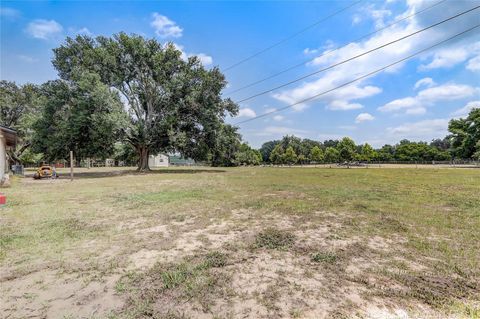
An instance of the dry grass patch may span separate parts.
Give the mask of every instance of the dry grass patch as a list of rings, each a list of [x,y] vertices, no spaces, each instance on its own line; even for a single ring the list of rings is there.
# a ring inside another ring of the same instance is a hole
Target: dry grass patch
[[[150,269],[144,272],[126,274],[117,284],[117,291],[126,295],[126,305],[118,315],[122,319],[126,313],[126,318],[167,318],[186,317],[190,314],[183,312],[183,305],[189,303],[192,312],[196,309],[202,312],[208,312],[217,298],[221,298],[228,293],[229,275],[220,269],[227,264],[228,256],[218,251],[214,251],[204,255],[187,257],[177,263],[157,263]]]

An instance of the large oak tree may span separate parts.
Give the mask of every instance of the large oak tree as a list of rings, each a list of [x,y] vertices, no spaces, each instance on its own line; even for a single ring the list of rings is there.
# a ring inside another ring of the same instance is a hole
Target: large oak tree
[[[124,99],[129,116],[129,124],[124,130],[126,140],[133,146],[139,156],[138,170],[148,170],[148,155],[160,152],[179,152],[184,156],[196,159],[206,159],[211,149],[215,146],[217,134],[222,128],[226,114],[235,115],[238,111],[238,106],[228,99],[222,99],[221,92],[226,84],[225,78],[218,68],[205,69],[197,57],[191,57],[186,61],[182,60],[180,51],[171,43],[163,45],[154,39],[146,39],[140,36],[122,33],[109,37],[97,37],[79,36],[75,38],[67,38],[65,43],[55,50],[53,63],[62,79],[70,81],[73,74],[79,70],[85,70],[98,74],[104,84],[121,93]]]

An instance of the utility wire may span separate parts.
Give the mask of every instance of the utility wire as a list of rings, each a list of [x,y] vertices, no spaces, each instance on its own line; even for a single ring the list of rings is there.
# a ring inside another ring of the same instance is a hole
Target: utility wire
[[[402,62],[403,62],[423,53],[435,47],[443,44],[451,40],[475,29],[480,27],[480,23],[470,28],[435,44],[414,53],[408,56],[388,65],[350,81],[344,83],[336,87],[304,99],[291,104],[273,111],[262,114],[252,118],[235,123],[234,125],[237,125],[245,123],[274,114],[292,107],[299,104],[304,103],[308,101],[313,100],[321,96],[341,88],[349,85],[353,83],[369,77]]]
[[[345,11],[359,3],[364,0],[359,0],[337,11],[336,11],[329,15],[321,19],[289,36],[251,55],[231,65],[223,70],[224,72],[234,68],[266,52],[279,45],[284,43],[293,38],[305,32],[323,22],[344,11]]]
[[[330,54],[343,48],[349,45],[350,43],[359,41],[363,39],[371,36],[390,27],[403,21],[411,18],[435,7],[447,1],[448,0],[442,0],[434,4],[412,14],[397,20],[385,26],[374,31],[359,37],[351,41],[345,43],[339,47],[329,50],[325,52],[320,55],[287,68],[262,79],[253,82],[230,92],[224,93],[228,95],[233,94],[263,82],[278,76],[301,66],[305,65],[305,64],[323,56]]]
[[[236,103],[241,103],[252,99],[257,97],[284,87],[297,82],[304,79],[328,70],[358,58],[387,46],[405,39],[422,32],[449,21],[459,17],[476,9],[480,8],[480,5],[475,7],[457,14],[441,21],[424,28],[416,31],[405,36],[401,37],[382,45],[357,55],[324,68],[297,78],[296,79],[275,87],[255,94],[240,100],[234,102]]]

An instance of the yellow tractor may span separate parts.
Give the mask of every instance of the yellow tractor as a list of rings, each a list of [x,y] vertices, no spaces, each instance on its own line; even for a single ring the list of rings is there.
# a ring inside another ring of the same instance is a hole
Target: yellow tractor
[[[51,178],[57,178],[56,170],[52,167],[47,165],[43,165],[37,169],[33,176],[34,179]]]

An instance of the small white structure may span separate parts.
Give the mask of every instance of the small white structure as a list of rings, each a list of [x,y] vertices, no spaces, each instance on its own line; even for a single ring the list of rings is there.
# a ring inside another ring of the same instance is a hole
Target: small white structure
[[[8,174],[5,174],[8,172],[7,155],[6,156],[7,147],[15,147],[16,141],[17,136],[16,131],[4,126],[0,126],[0,185],[7,184],[8,182]]]
[[[169,165],[169,158],[167,155],[161,154],[157,154],[159,155],[150,155],[148,160],[148,164],[150,168],[164,167],[168,167]]]
[[[106,159],[105,160],[105,167],[111,167],[115,166],[115,160],[113,159],[108,158]]]

